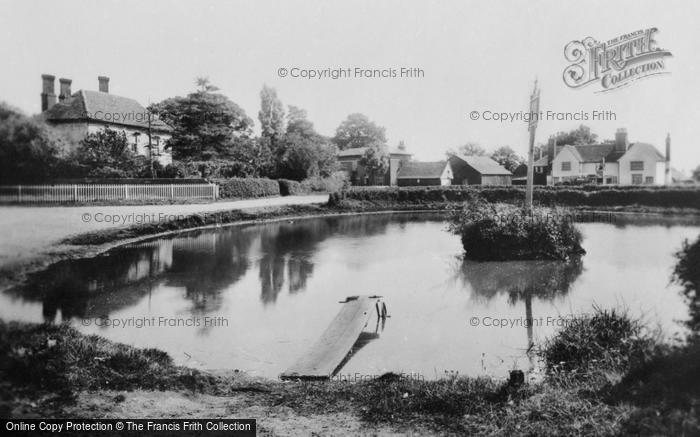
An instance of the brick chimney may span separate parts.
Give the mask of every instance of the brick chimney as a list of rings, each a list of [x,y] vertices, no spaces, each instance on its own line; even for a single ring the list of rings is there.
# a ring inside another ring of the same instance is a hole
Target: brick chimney
[[[618,128],[615,134],[615,151],[622,152],[626,152],[629,146],[628,136],[626,128]]]
[[[99,92],[109,93],[109,77],[103,76],[98,76],[99,88]]]
[[[41,109],[43,112],[49,109],[56,104],[55,85],[55,76],[47,74],[43,74],[42,77]]]
[[[665,184],[668,185],[672,184],[670,169],[671,146],[671,142],[670,133],[667,133],[667,135],[665,143],[666,147],[665,164]]]
[[[555,156],[556,150],[556,136],[550,136],[548,140],[547,149],[548,161],[550,164],[553,160]]]
[[[71,98],[72,93],[71,92],[71,88],[72,80],[70,79],[60,78],[59,80],[60,86],[60,90],[59,101],[64,102],[69,102]]]

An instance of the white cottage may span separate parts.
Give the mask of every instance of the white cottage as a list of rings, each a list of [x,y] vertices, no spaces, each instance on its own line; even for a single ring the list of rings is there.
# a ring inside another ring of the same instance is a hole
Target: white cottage
[[[57,100],[55,93],[55,77],[51,75],[42,75],[43,87],[41,95],[42,117],[48,123],[66,139],[70,147],[75,148],[89,134],[108,128],[125,132],[134,153],[147,157],[166,165],[172,163],[172,154],[169,148],[165,147],[167,140],[171,139],[172,128],[152,114],[134,99],[115,95],[109,93],[109,77],[98,76],[99,91],[83,90],[71,93],[71,79],[60,79],[60,93]]]
[[[618,129],[614,142],[599,144],[575,145],[565,145],[554,150],[555,156],[552,162],[551,174],[553,184],[585,180],[599,183],[628,185],[637,184],[662,185],[671,183],[670,172],[670,135],[666,140],[666,156],[662,155],[653,145],[645,143],[629,143],[626,129]]]

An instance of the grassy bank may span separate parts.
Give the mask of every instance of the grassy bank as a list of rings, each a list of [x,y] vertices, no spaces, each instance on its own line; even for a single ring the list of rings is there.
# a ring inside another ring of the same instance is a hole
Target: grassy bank
[[[318,415],[348,414],[359,419],[367,429],[385,428],[422,434],[489,435],[697,435],[700,431],[697,413],[700,385],[695,377],[699,369],[700,348],[695,346],[673,349],[660,344],[645,332],[642,325],[623,314],[596,310],[592,315],[577,319],[542,346],[540,353],[547,369],[545,380],[534,384],[455,376],[434,381],[406,378],[393,374],[362,382],[283,382],[254,380],[233,375],[224,376],[173,365],[167,354],[153,349],[139,349],[111,342],[96,336],[85,336],[66,326],[0,323],[0,380],[2,384],[1,415],[8,417],[31,414],[60,417],[67,411],[75,412],[75,399],[82,392],[117,394],[112,399],[114,409],[129,402],[132,390],[182,392],[205,404],[215,399],[224,399],[232,404],[256,405],[263,415],[282,411],[302,418]],[[83,416],[90,417],[90,411],[83,411]]]

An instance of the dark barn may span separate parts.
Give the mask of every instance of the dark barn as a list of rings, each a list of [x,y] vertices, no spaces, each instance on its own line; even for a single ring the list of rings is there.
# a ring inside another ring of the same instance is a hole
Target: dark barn
[[[454,177],[453,182],[460,185],[512,185],[512,173],[500,165],[491,158],[482,156],[469,156],[451,155],[448,161],[451,165]]]

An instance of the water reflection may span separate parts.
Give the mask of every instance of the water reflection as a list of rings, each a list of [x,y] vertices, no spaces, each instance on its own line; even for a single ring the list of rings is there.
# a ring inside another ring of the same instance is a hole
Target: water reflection
[[[570,262],[550,261],[477,262],[466,260],[461,264],[459,274],[462,280],[471,287],[475,295],[489,300],[498,294],[504,293],[508,295],[511,304],[534,297],[549,300],[568,293],[571,285],[583,272],[582,260],[578,259]]]
[[[45,271],[32,276],[27,286],[9,292],[16,298],[29,301],[41,301],[44,321],[50,322],[80,318],[108,317],[112,313],[135,305],[159,287],[164,286],[180,289],[189,305],[186,311],[190,316],[202,316],[219,311],[224,300],[222,292],[241,280],[250,268],[257,268],[260,288],[260,300],[266,305],[275,303],[279,294],[286,288],[289,294],[302,293],[314,271],[314,258],[321,243],[332,235],[351,237],[381,235],[390,223],[404,223],[415,218],[409,214],[399,216],[387,214],[379,216],[362,216],[334,218],[323,220],[297,220],[217,230],[194,231],[175,238],[154,240],[122,247],[95,258],[57,262]]]
[[[463,249],[458,238],[446,232],[441,215],[396,214],[311,219],[231,227],[180,234],[171,238],[141,242],[93,259],[60,263],[33,278],[27,289],[0,293],[0,319],[32,322],[70,320],[82,333],[102,335],[113,341],[165,350],[180,364],[208,368],[238,368],[259,376],[276,377],[318,338],[339,310],[339,301],[356,294],[380,294],[385,299],[392,315],[383,330],[383,320],[371,321],[353,349],[353,358],[342,368],[344,373],[370,375],[386,372],[417,372],[429,379],[453,370],[461,374],[502,376],[516,366],[528,365],[527,347],[555,333],[559,326],[534,324],[534,333],[523,324],[503,327],[470,324],[470,319],[504,318],[516,321],[565,318],[590,311],[593,304],[606,308],[629,307],[632,314],[656,320],[670,334],[679,327],[675,320],[687,317],[688,306],[682,301],[680,285],[669,283],[669,277],[677,260],[673,257],[684,239],[697,240],[699,231],[697,226],[629,226],[622,228],[603,223],[580,223],[587,252],[584,266],[549,262],[470,263],[457,258]],[[98,318],[104,316],[114,320],[151,317],[186,318],[226,317],[229,325],[210,328],[189,326],[112,329],[94,324],[85,327],[77,318]]]
[[[567,262],[552,261],[479,262],[464,260],[458,273],[462,281],[470,286],[475,296],[489,300],[500,294],[507,294],[510,305],[514,305],[521,300],[525,305],[524,321],[527,332],[527,348],[526,352],[530,365],[530,371],[535,367],[534,340],[533,326],[537,323],[533,313],[533,298],[549,301],[567,294],[570,290],[572,283],[583,273],[583,264],[580,257]]]

